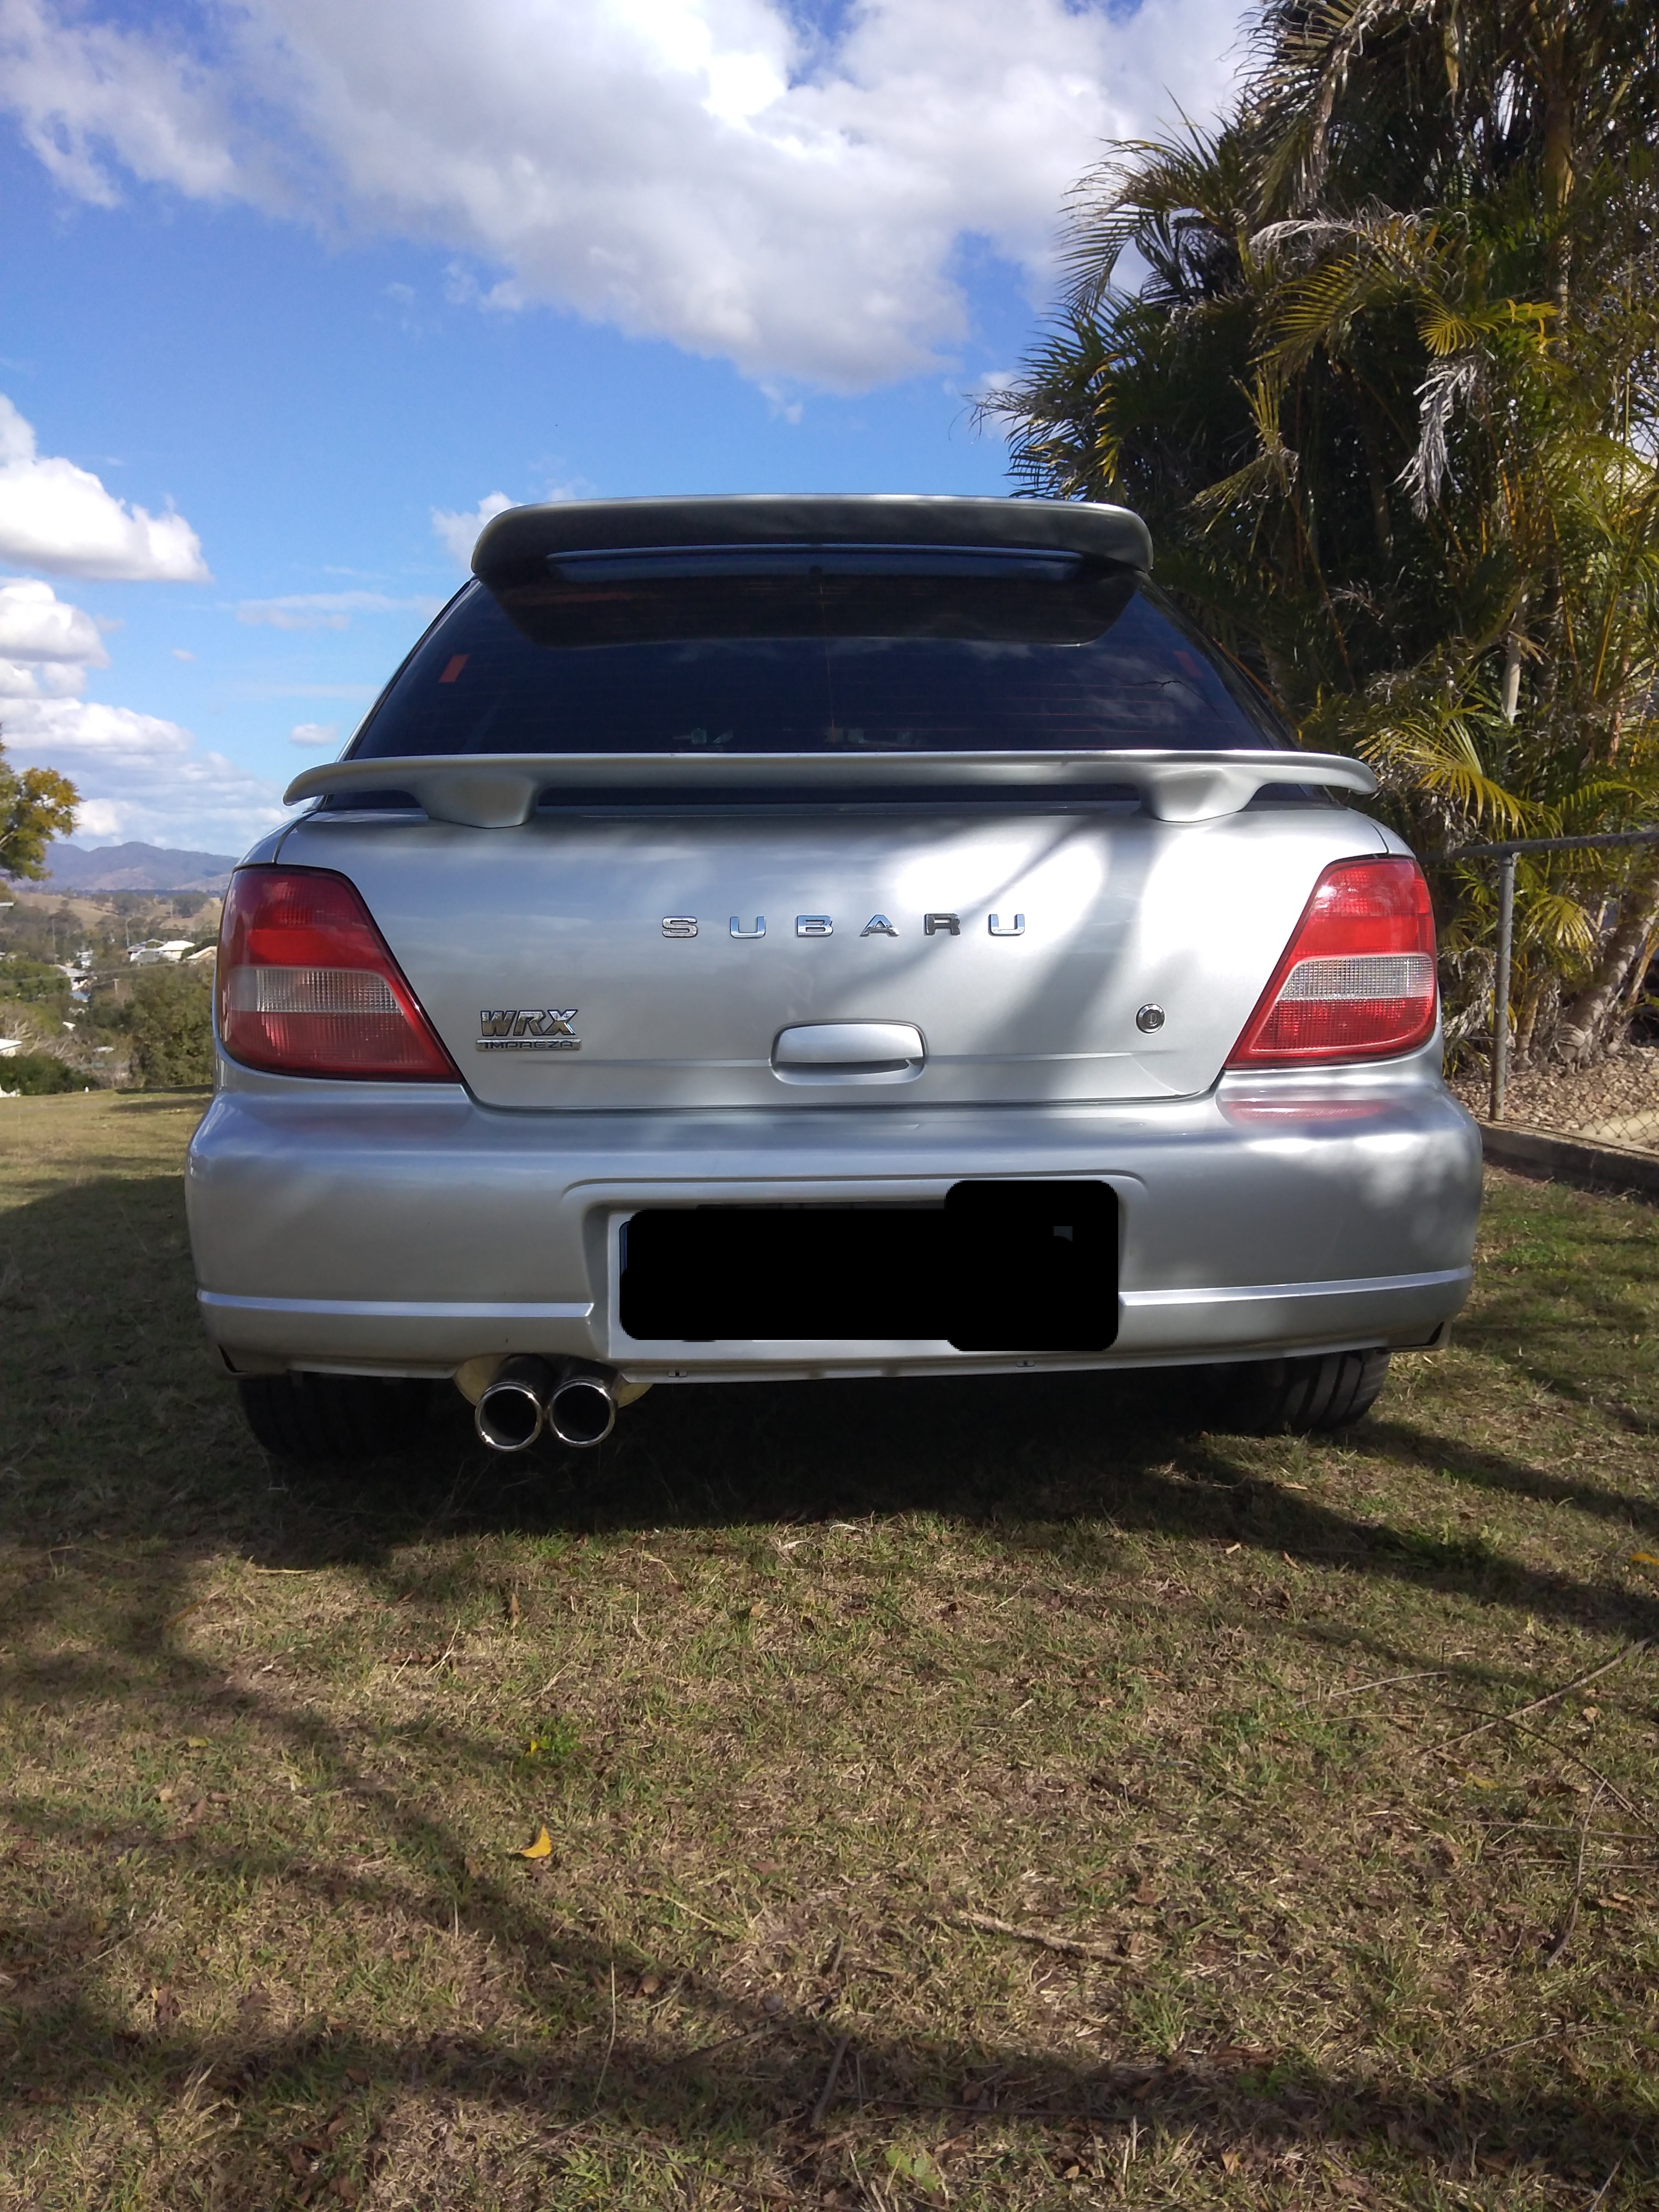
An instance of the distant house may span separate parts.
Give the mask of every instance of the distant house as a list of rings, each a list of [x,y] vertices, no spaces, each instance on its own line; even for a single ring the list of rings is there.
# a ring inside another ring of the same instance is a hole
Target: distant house
[[[127,958],[134,966],[179,962],[195,949],[191,939],[149,940],[128,949]]]

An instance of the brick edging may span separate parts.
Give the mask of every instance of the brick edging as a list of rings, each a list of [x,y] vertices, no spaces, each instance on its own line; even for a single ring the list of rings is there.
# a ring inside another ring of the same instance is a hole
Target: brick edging
[[[1479,1124],[1485,1158],[1490,1163],[1523,1172],[1607,1188],[1634,1190],[1659,1199],[1659,1153],[1634,1147],[1591,1142],[1549,1131],[1481,1121]]]

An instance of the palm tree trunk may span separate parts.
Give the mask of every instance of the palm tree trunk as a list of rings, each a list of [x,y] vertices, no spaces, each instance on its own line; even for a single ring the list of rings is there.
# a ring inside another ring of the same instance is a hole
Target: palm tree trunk
[[[1560,1055],[1582,1065],[1600,1057],[1607,1047],[1632,968],[1650,949],[1659,929],[1659,858],[1647,861],[1627,888],[1621,902],[1621,918],[1602,951],[1591,980],[1564,1011],[1558,1035]]]
[[[1506,642],[1506,656],[1502,687],[1501,706],[1504,719],[1513,725],[1518,710],[1521,670],[1520,639],[1512,631]]]

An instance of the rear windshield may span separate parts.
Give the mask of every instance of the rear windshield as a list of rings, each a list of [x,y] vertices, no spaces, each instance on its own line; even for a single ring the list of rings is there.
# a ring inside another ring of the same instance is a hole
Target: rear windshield
[[[565,556],[527,573],[471,582],[444,611],[396,677],[351,749],[353,757],[526,753],[777,754],[1261,748],[1289,742],[1269,704],[1134,571],[1065,555],[845,547]]]

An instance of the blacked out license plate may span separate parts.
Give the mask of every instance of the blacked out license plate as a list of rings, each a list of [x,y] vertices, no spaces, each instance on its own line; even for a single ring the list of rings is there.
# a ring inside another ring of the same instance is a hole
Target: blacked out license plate
[[[635,1340],[690,1342],[925,1340],[975,1352],[1092,1352],[1109,1347],[1117,1328],[1117,1200],[1109,1184],[1084,1181],[963,1182],[951,1188],[942,1208],[872,1206],[705,1206],[646,1209],[622,1227],[621,1324]]]

